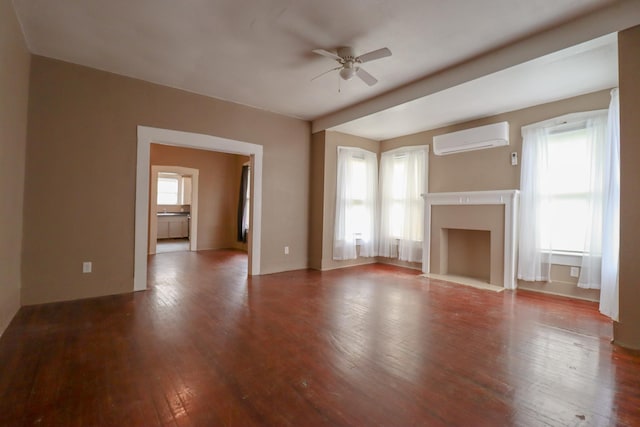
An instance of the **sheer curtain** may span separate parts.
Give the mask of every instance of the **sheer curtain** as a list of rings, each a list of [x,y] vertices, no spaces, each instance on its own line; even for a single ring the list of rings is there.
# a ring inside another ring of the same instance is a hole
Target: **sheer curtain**
[[[426,180],[427,150],[425,146],[407,147],[383,153],[381,157],[380,176],[381,201],[380,210],[380,225],[378,255],[386,257],[398,258],[405,261],[416,262],[422,262],[424,203],[420,195],[426,192]]]
[[[581,267],[578,282],[579,287],[591,289],[599,289],[601,284],[601,271],[604,199],[606,196],[603,191],[604,177],[604,163],[606,143],[607,123],[607,115],[602,115],[590,118],[586,121],[587,137],[587,145],[590,152],[590,173],[588,209],[585,213],[588,226],[586,232]]]
[[[618,88],[611,91],[611,100],[608,113],[608,121],[605,154],[604,159],[604,211],[603,215],[602,244],[600,308],[600,312],[618,321],[618,307],[619,303],[618,286],[619,238],[620,170],[620,141]]]
[[[522,129],[523,144],[522,151],[519,238],[518,279],[529,281],[548,281],[550,277],[551,255],[550,251],[545,250],[548,246],[551,238],[549,230],[542,226],[550,214],[548,184],[542,167],[548,163],[548,144],[547,131],[544,127],[536,126],[527,126]]]
[[[600,263],[601,257],[603,193],[603,165],[606,131],[607,127],[606,110],[571,114],[528,126],[522,128],[523,144],[521,178],[518,279],[529,281],[549,281],[553,250],[564,253],[569,242],[566,236],[560,234],[564,230],[559,224],[569,229],[576,221],[584,223],[584,228],[567,231],[572,237],[570,250],[583,253],[579,287],[600,288]],[[564,135],[570,135],[575,132],[583,132],[584,140],[570,152],[559,151],[557,144],[563,144]],[[581,216],[573,221],[567,219],[566,208],[577,200],[581,198],[584,208],[574,215]],[[568,165],[571,155],[584,160],[584,169],[574,170],[563,167],[565,161]],[[558,164],[562,166],[558,175]]]
[[[338,260],[356,259],[358,255],[362,257],[371,257],[376,255],[375,234],[376,222],[377,168],[377,154],[359,148],[345,147],[338,147],[336,202],[333,250],[333,259]],[[356,249],[359,245],[359,253]]]

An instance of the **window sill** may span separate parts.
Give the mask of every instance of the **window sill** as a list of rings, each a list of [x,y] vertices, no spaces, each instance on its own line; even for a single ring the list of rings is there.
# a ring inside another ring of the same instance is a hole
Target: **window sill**
[[[551,253],[551,264],[555,265],[559,265],[579,267],[582,265],[582,253],[578,252],[567,252],[563,253]]]

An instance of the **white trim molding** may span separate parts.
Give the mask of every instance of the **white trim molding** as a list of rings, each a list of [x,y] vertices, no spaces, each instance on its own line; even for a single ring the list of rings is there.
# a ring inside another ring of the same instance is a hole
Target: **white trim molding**
[[[423,258],[422,267],[423,273],[430,273],[431,216],[431,209],[433,205],[504,205],[505,210],[504,221],[504,288],[514,290],[517,286],[516,274],[517,222],[519,195],[519,190],[498,190],[492,191],[451,192],[447,193],[434,193],[422,194],[425,201],[425,217]]]
[[[260,275],[261,251],[262,179],[263,149],[261,145],[208,135],[157,128],[142,126],[138,126],[137,131],[138,138],[137,149],[135,224],[134,263],[134,291],[144,290],[147,286],[147,257],[149,209],[150,151],[151,143],[168,145],[250,156],[252,170],[252,199],[250,217],[249,262],[248,269],[249,275]]]

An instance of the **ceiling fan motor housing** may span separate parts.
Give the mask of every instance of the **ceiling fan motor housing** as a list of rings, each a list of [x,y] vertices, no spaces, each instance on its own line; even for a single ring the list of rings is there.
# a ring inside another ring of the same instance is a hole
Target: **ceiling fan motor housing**
[[[337,55],[344,59],[346,61],[355,61],[355,55],[354,51],[352,47],[341,47],[337,49]]]
[[[350,80],[355,76],[358,69],[357,65],[357,61],[353,49],[350,47],[341,47],[337,49],[337,54],[342,58],[342,62],[343,68],[338,72],[342,79],[346,80]]]

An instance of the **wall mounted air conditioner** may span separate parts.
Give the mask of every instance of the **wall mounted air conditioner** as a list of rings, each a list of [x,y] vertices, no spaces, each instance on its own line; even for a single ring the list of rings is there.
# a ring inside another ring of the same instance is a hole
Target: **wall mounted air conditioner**
[[[433,150],[435,155],[445,155],[468,151],[504,146],[509,145],[509,125],[507,121],[459,131],[433,137]]]

